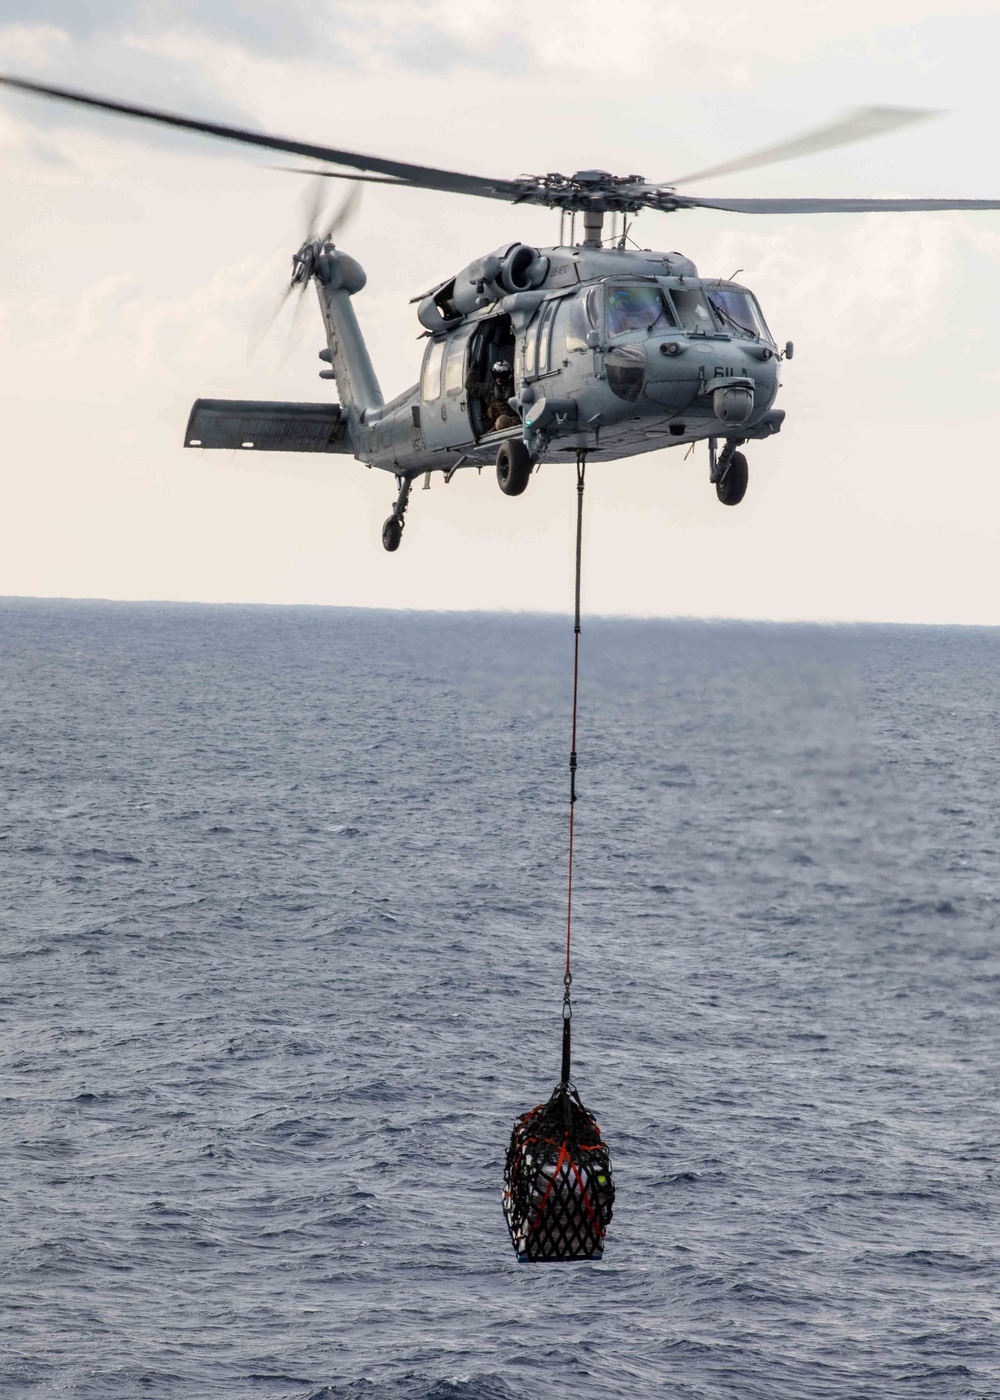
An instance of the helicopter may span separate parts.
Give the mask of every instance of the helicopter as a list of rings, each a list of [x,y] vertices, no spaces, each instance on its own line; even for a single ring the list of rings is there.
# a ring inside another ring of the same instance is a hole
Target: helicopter
[[[385,550],[399,549],[413,481],[439,471],[449,483],[459,469],[494,465],[503,494],[518,497],[545,460],[608,461],[707,440],[711,483],[721,503],[735,507],[745,498],[750,470],[742,446],[778,434],[786,414],[775,406],[780,365],[794,356],[792,341],[779,348],[753,292],[731,278],[702,277],[689,257],[629,246],[629,218],[645,208],[665,213],[698,208],[745,214],[777,214],[1000,209],[999,200],[883,198],[713,198],[678,193],[678,185],[768,165],[886,133],[939,114],[919,108],[865,107],[803,135],[665,183],[595,170],[494,179],[353,152],[201,120],[2,74],[0,84],[12,89],[317,161],[325,167],[299,173],[545,206],[559,211],[561,236],[553,248],[508,242],[412,299],[426,344],[418,383],[386,403],[351,302],[368,280],[359,262],[332,241],[349,213],[350,198],[324,230],[313,225],[295,255],[286,295],[315,285],[326,337],[321,378],[335,381],[339,402],[291,403],[198,399],[192,407],[183,442],[186,448],[342,453],[394,475],[398,495],[381,531]],[[610,239],[603,236],[608,214],[613,224]]]

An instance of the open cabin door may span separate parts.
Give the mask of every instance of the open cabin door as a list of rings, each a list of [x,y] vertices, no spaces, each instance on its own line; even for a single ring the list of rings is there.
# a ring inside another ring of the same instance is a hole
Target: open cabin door
[[[517,383],[514,378],[516,342],[510,317],[504,312],[478,322],[470,341],[468,359],[469,372],[481,383],[493,381],[493,366],[503,360],[510,366],[512,377],[512,387]],[[472,429],[477,439],[490,431],[485,401],[481,398],[475,398],[467,405],[468,415]]]

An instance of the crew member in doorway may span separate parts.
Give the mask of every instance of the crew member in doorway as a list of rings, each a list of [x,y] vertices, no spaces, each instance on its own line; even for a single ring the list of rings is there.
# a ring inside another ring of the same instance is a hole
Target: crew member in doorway
[[[470,370],[465,383],[466,394],[469,398],[483,401],[487,433],[518,426],[519,419],[513,412],[508,402],[513,392],[513,378],[510,364],[504,360],[500,360],[492,365],[491,376],[484,380],[478,378],[474,369]]]

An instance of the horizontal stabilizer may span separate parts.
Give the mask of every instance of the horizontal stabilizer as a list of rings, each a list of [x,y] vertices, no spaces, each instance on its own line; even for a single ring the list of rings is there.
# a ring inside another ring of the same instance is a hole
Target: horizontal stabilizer
[[[347,421],[339,405],[326,403],[288,403],[199,399],[193,404],[185,436],[185,446],[215,449],[243,449],[261,451],[354,453],[347,434]]]

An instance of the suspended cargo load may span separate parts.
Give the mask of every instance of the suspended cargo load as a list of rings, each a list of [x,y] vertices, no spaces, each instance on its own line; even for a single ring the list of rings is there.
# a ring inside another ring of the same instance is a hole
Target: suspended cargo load
[[[547,1103],[535,1107],[516,1121],[506,1159],[503,1207],[515,1252],[520,1262],[558,1262],[601,1259],[607,1227],[611,1220],[614,1194],[609,1150],[602,1139],[598,1125],[573,1088],[560,1083]]]

